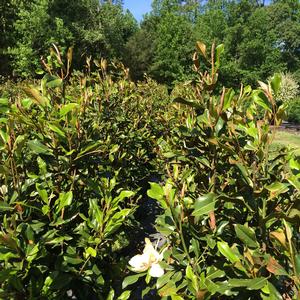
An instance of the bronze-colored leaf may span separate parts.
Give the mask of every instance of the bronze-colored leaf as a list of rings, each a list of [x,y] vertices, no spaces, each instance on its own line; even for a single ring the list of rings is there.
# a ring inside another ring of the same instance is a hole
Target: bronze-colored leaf
[[[23,89],[27,96],[28,96],[32,99],[35,100],[36,103],[44,107],[48,105],[49,101],[46,97],[42,96],[38,90],[32,87],[24,87]]]
[[[199,290],[197,293],[196,299],[200,300],[204,299],[207,292],[207,290]]]
[[[200,66],[199,59],[197,52],[196,51],[193,55],[193,62],[196,69],[197,70],[198,70]]]
[[[203,43],[199,41],[196,43],[196,45],[198,49],[205,58],[207,58],[206,53],[206,45]]]
[[[277,260],[276,260],[272,257],[271,256],[268,260],[267,265],[266,267],[269,272],[273,274],[278,276],[283,275],[287,275],[287,273],[285,269],[279,264]]]
[[[270,236],[271,240],[272,238],[277,240],[283,247],[286,247],[286,238],[284,232],[280,231],[282,232],[276,231],[272,231],[274,232],[270,232]]]

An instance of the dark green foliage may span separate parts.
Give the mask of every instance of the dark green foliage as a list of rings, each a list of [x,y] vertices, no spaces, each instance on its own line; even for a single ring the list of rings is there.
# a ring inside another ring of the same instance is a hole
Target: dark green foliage
[[[298,1],[277,1],[268,5],[255,1],[208,1],[204,4],[200,1],[171,1],[164,0],[153,2],[153,11],[143,20],[148,24],[150,19],[153,25],[145,32],[143,22],[140,30],[133,39],[128,42],[128,56],[134,59],[127,64],[139,73],[137,77],[146,72],[158,80],[170,83],[184,77],[189,78],[191,65],[187,57],[192,55],[195,40],[199,39],[208,44],[214,42],[224,42],[225,48],[224,63],[220,72],[220,79],[223,84],[236,87],[241,83],[255,85],[257,81],[266,78],[275,72],[286,71],[294,72],[299,69],[299,15],[300,7]],[[142,41],[141,36],[145,36],[146,41]],[[139,66],[138,70],[135,66]]]
[[[1,1],[0,11],[1,53],[1,74],[19,77],[36,76],[35,71],[38,67],[40,57],[46,54],[54,42],[63,49],[74,46],[74,68],[81,68],[85,56],[113,58],[120,60],[131,69],[131,77],[136,80],[142,79],[145,73],[153,78],[170,86],[176,81],[190,77],[192,55],[195,41],[199,39],[208,44],[222,42],[225,46],[224,63],[220,72],[220,81],[225,85],[237,87],[240,83],[255,85],[257,81],[267,77],[278,71],[295,73],[299,71],[300,1],[274,1],[270,3],[263,1],[222,1],[180,1],[166,0],[152,1],[152,11],[141,21],[140,29],[130,12],[124,12],[122,1],[77,0],[73,1],[59,0],[37,0],[31,1],[17,0]]]
[[[293,123],[300,124],[300,100],[298,97],[297,99],[291,100],[288,105],[287,114],[287,119],[288,121]]]
[[[122,1],[66,0],[0,1],[0,35],[1,74],[19,77],[35,76],[42,79],[24,81],[19,85],[7,80],[0,88],[0,299],[69,299],[74,295],[78,299],[135,299],[147,294],[152,299],[158,298],[175,300],[190,299],[298,299],[300,287],[300,252],[299,227],[300,163],[296,153],[283,148],[270,148],[273,137],[271,125],[280,125],[287,104],[279,105],[280,76],[274,75],[267,84],[259,81],[260,89],[253,90],[248,84],[267,77],[275,71],[299,72],[299,1],[274,1],[268,6],[262,1],[187,1],[161,0],[153,1],[153,11],[145,17],[139,29],[131,13],[123,11]],[[151,182],[148,195],[159,203],[162,214],[157,218],[156,227],[165,240],[164,259],[152,255],[146,263],[147,268],[159,263],[166,273],[155,281],[145,269],[138,275],[130,274],[127,265],[138,231],[142,231],[134,214],[153,177],[157,182]],[[290,121],[299,122],[299,100],[290,101],[288,116]],[[201,41],[194,45],[196,37],[210,43],[214,40],[225,43],[209,48]],[[167,88],[156,83],[151,77],[167,84],[174,101],[170,103]],[[131,82],[130,77],[136,80],[144,78],[144,82]],[[104,57],[109,57],[113,62],[108,64]],[[123,59],[127,67],[116,62]]]
[[[170,84],[177,80],[182,81],[191,70],[191,58],[193,51],[193,31],[191,25],[185,16],[182,16],[171,13],[166,13],[161,19],[157,28],[157,37],[155,43],[155,51],[152,65],[150,69],[150,74],[154,76],[158,81]]]
[[[136,31],[137,25],[132,15],[128,12],[123,12],[122,4],[104,3],[100,5],[98,1],[94,0],[77,0],[73,1],[57,0],[43,0],[25,1],[19,0],[17,5],[10,9],[10,8],[16,1],[12,1],[8,8],[14,15],[12,18],[9,13],[3,16],[2,29],[1,34],[8,32],[7,39],[3,51],[10,53],[11,72],[16,76],[26,77],[27,76],[36,76],[35,71],[39,66],[41,56],[45,56],[54,42],[63,49],[74,46],[74,67],[78,68],[83,65],[85,56],[114,58],[123,59],[123,46],[131,35]]]
[[[300,185],[300,170],[299,157],[284,148],[275,151],[270,149],[273,137],[270,124],[280,125],[283,107],[277,107],[272,95],[278,93],[280,86],[280,76],[274,76],[269,84],[260,83],[260,89],[253,90],[248,86],[238,91],[223,88],[221,94],[214,90],[219,67],[223,45],[219,45],[209,56],[205,44],[198,42],[199,56],[205,56],[203,61],[194,60],[199,76],[196,81],[185,89],[183,95],[174,99],[179,112],[185,111],[178,120],[178,124],[173,129],[172,134],[159,142],[161,154],[165,159],[165,180],[160,184],[152,182],[147,194],[159,202],[165,212],[156,219],[156,227],[167,239],[164,251],[164,261],[160,264],[165,270],[165,274],[149,283],[149,273],[145,278],[149,289],[157,289],[160,296],[175,299],[281,299],[287,297],[298,300],[300,287],[299,253],[300,241],[298,236],[300,221],[299,199]],[[203,75],[198,66],[204,61],[211,67],[210,72]],[[259,107],[265,117],[258,122]]]
[[[299,69],[300,59],[300,2],[292,0],[285,1],[281,0],[276,0],[268,9],[270,17],[270,27],[273,28],[274,33],[276,36],[276,45],[281,51],[282,59],[291,73]]]
[[[116,58],[120,60],[124,60],[124,46],[128,39],[138,30],[137,22],[129,11],[123,13],[122,6],[118,5],[105,4],[101,7],[100,14],[100,27],[103,28],[104,39],[106,44],[105,47],[106,53],[99,53],[103,56]]]
[[[136,31],[128,40],[125,46],[125,64],[129,67],[131,76],[135,80],[141,80],[144,78],[144,74],[150,74],[150,69],[153,64],[154,58],[154,52],[156,47],[155,34],[156,29],[157,25],[157,17],[147,16],[143,21],[139,30]]]
[[[126,259],[120,254],[137,236],[129,234],[136,223],[133,218],[137,203],[151,176],[158,174],[159,164],[153,163],[156,156],[156,140],[169,132],[169,120],[164,117],[168,100],[166,89],[151,81],[137,86],[129,80],[127,71],[121,66],[115,67],[104,60],[92,62],[87,60],[87,75],[79,72],[70,75],[71,50],[65,60],[57,50],[53,48],[50,61],[44,65],[48,71],[38,85],[22,86],[7,98],[0,98],[0,299],[67,299],[68,291],[80,299],[104,299],[114,291],[110,288],[120,288],[120,281],[126,273]],[[93,63],[95,71],[89,70]]]
[[[14,23],[17,18],[17,8],[20,1],[16,0],[15,1],[11,0],[7,1],[8,0],[1,0],[0,3],[0,61],[0,75],[8,75],[11,73],[10,62],[10,58],[8,54],[8,48],[13,44],[15,40]]]

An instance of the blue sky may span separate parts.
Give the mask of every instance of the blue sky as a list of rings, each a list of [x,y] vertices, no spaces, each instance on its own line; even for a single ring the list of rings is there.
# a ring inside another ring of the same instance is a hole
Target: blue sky
[[[151,11],[151,4],[152,0],[124,0],[124,7],[125,9],[129,9],[134,16],[138,21],[141,21],[143,15],[146,13]],[[270,0],[266,0],[266,4],[270,4]]]
[[[151,8],[151,0],[124,0],[124,8],[126,9],[128,8],[137,20],[140,21],[145,13],[150,12]]]

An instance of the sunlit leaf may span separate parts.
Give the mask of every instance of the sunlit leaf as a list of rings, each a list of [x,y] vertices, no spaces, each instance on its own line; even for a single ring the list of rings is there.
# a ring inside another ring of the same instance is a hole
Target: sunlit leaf
[[[261,277],[260,278],[250,279],[229,279],[228,284],[229,286],[234,287],[244,287],[249,290],[259,290],[264,287],[267,283],[267,278]]]
[[[239,224],[235,224],[234,226],[237,237],[246,245],[251,248],[257,248],[258,246],[258,242],[257,242],[255,233],[253,229],[248,227],[249,226]]]
[[[28,141],[28,144],[29,148],[34,152],[32,153],[39,154],[52,155],[52,150],[50,149],[39,141],[40,140],[34,139],[36,140],[32,140]]]
[[[209,214],[212,211],[214,211],[215,205],[217,200],[217,196],[213,193],[209,193],[201,196],[199,196],[194,205],[194,210],[192,214],[194,216],[198,217],[200,216]]]

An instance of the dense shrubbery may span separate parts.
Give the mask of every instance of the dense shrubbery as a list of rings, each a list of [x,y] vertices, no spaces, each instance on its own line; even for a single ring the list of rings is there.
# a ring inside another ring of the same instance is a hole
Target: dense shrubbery
[[[287,111],[287,119],[288,121],[293,123],[300,124],[300,98],[296,98],[292,100],[289,103]]]
[[[110,60],[118,59],[130,68],[132,78],[142,80],[145,73],[159,81],[170,85],[179,80],[190,78],[192,63],[190,58],[194,50],[194,41],[198,39],[203,40],[208,44],[216,41],[225,45],[224,62],[220,74],[220,79],[223,84],[238,88],[240,83],[256,85],[257,80],[262,80],[276,72],[291,72],[299,78],[300,62],[299,58],[300,38],[300,3],[296,0],[208,0],[204,1],[188,0],[152,0],[152,9],[144,16],[139,25],[130,12],[124,9],[124,1],[120,0],[0,0],[0,75],[9,76],[15,78],[36,77],[35,71],[39,67],[40,57],[47,55],[49,47],[55,42],[65,49],[74,45],[74,64],[78,70],[83,66],[84,56],[103,57]]]
[[[271,121],[277,125],[281,122],[282,107],[277,107],[271,93],[278,94],[280,85],[280,77],[275,76],[268,85],[261,83],[261,89],[253,90],[248,86],[236,92],[232,89],[223,89],[221,95],[213,92],[216,80],[222,46],[218,46],[212,53],[211,63],[212,69],[210,74],[199,74],[199,80],[192,84],[194,91],[189,98],[176,98],[175,102],[183,104],[194,109],[174,129],[171,136],[160,140],[161,155],[166,159],[166,176],[164,184],[152,183],[148,195],[158,201],[164,209],[164,213],[157,220],[157,229],[168,238],[164,251],[164,260],[161,264],[166,273],[157,280],[149,281],[149,275],[143,273],[130,277],[130,284],[145,275],[149,286],[145,293],[151,289],[156,289],[163,300],[169,297],[173,299],[280,299],[284,298],[297,299],[300,286],[299,253],[300,240],[298,235],[299,223],[299,211],[300,165],[299,160],[284,149],[280,152],[269,151],[272,138],[270,128]],[[259,106],[264,110],[264,119],[257,115]],[[206,57],[205,46],[198,43],[201,52]],[[245,112],[244,101],[249,102]],[[195,60],[196,68],[200,64]]]
[[[140,194],[139,189],[149,181],[152,173],[156,174],[158,165],[153,162],[156,156],[156,140],[168,132],[170,124],[165,116],[169,99],[165,88],[150,80],[136,85],[127,79],[127,70],[107,65],[106,61],[96,62],[96,70],[91,72],[92,62],[87,60],[88,74],[76,73],[69,75],[70,55],[64,67],[60,53],[53,50],[52,57],[45,66],[49,72],[42,79],[39,86],[23,87],[24,92],[13,92],[10,98],[1,98],[1,123],[0,216],[1,227],[0,240],[0,299],[66,299],[69,290],[79,299],[105,299],[112,286],[117,286],[126,267],[126,262],[119,253],[133,240],[130,233],[135,222],[133,217]]]
[[[44,67],[48,71],[38,85],[25,86],[7,94],[0,101],[0,299],[67,299],[75,296],[79,299],[138,299],[147,294],[153,299],[279,299],[283,297],[297,299],[300,286],[299,221],[300,161],[285,149],[273,153],[269,148],[272,141],[270,122],[277,124],[281,121],[282,107],[277,107],[273,95],[279,93],[280,79],[276,75],[268,85],[261,83],[261,89],[253,90],[248,86],[237,92],[230,88],[223,88],[218,94],[217,78],[223,46],[213,47],[210,61],[204,44],[198,42],[198,52],[204,56],[211,68],[210,72],[200,73],[198,55],[193,58],[199,78],[184,84],[178,84],[173,91],[174,105],[170,103],[166,89],[149,79],[142,83],[135,84],[128,79],[128,71],[121,66],[107,65],[107,61],[87,61],[85,74],[76,72],[70,75],[71,49],[67,55],[65,64],[57,49],[53,49]],[[156,227],[166,241],[161,250],[163,257],[147,243],[143,254],[130,261],[139,274],[132,274],[127,267],[130,256],[127,246],[134,243],[139,224],[134,214],[139,202],[153,177],[161,182],[151,182],[148,195],[159,203],[163,211],[156,221]],[[166,271],[157,280],[149,276],[157,273],[146,273],[153,266]],[[264,118],[259,121],[257,116],[258,106],[263,110]]]

